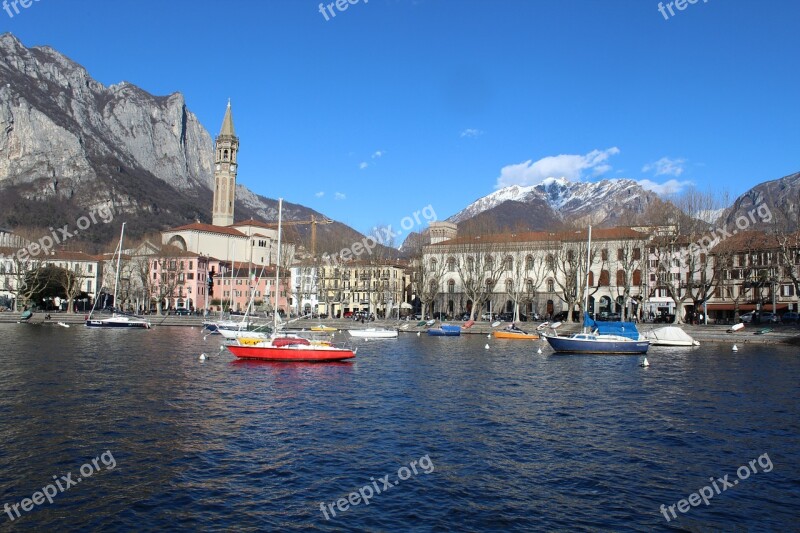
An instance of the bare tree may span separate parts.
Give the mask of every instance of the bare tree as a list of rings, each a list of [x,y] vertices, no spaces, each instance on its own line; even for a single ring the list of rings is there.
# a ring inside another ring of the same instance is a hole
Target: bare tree
[[[629,315],[629,303],[632,297],[633,288],[641,287],[642,282],[643,260],[643,253],[646,249],[646,242],[644,238],[636,239],[629,239],[625,238],[620,241],[613,260],[610,263],[616,267],[616,282],[614,285],[617,297],[622,297],[622,301],[623,315],[626,320],[631,318]]]
[[[587,265],[587,253],[588,243],[581,240],[565,240],[556,254],[553,254],[553,260],[549,268],[553,275],[554,280],[559,289],[559,296],[566,305],[567,309],[566,323],[572,322],[572,313],[577,305],[581,311],[585,311],[584,306],[587,282],[589,271],[597,261],[598,251],[596,245],[593,245],[588,255],[589,259]],[[589,288],[589,296],[597,292],[601,280],[597,279]]]

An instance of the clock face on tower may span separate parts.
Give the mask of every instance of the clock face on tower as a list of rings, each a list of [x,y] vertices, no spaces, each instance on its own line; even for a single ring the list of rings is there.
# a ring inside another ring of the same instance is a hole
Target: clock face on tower
[[[222,165],[218,164],[216,166],[216,170],[220,170],[221,166]]]
[[[236,164],[231,164],[230,167],[230,169],[232,172],[236,170]]]

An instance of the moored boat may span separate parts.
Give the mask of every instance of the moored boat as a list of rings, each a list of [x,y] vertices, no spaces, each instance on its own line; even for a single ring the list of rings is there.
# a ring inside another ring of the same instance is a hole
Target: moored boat
[[[326,332],[333,332],[337,331],[337,328],[319,324],[321,325],[317,325],[310,328],[310,331],[321,332],[319,331]]]
[[[354,358],[357,350],[341,347],[337,347],[326,341],[314,341],[294,335],[284,334],[278,334],[278,312],[274,312],[273,317],[273,335],[268,339],[259,339],[249,336],[237,339],[235,343],[227,345],[227,349],[237,358],[270,361],[299,362],[324,362],[339,361]],[[282,199],[278,201],[278,236],[277,243],[278,257],[276,263],[275,288],[275,307],[278,307],[280,280],[279,275],[280,267]]]
[[[338,347],[326,342],[313,342],[306,339],[294,336],[287,337],[277,337],[252,344],[250,339],[240,339],[238,344],[227,345],[228,350],[235,356],[241,359],[250,359],[270,361],[325,362],[330,361],[339,361],[354,358],[356,354],[356,350]]]
[[[566,337],[543,335],[555,352],[563,353],[601,354],[643,354],[647,352],[650,343],[646,340],[641,341],[618,335],[587,333],[579,333]]]
[[[357,338],[374,339],[381,339],[398,338],[398,331],[393,329],[377,328],[368,328],[366,329],[354,329],[348,330],[350,336]]]
[[[520,330],[496,330],[493,332],[493,336],[498,339],[530,340],[539,340],[540,336],[534,333],[530,333]]]
[[[555,331],[555,323],[551,328],[554,334],[542,334],[555,352],[562,353],[607,354],[643,354],[647,352],[650,343],[640,335],[634,323],[630,322],[597,322],[590,318],[588,313],[584,311],[584,332],[565,337],[559,336]],[[591,260],[591,225],[588,232],[588,240],[586,264],[587,277],[586,282],[584,309],[588,309],[589,279]]]
[[[86,327],[93,328],[112,328],[135,329],[150,329],[150,323],[144,319],[131,315],[118,312],[115,307],[110,318],[93,319],[94,307],[97,303],[97,298],[95,298],[94,305],[85,322]],[[114,289],[113,296],[113,305],[116,306],[117,302],[117,291],[119,283],[120,271],[120,266],[125,225],[124,221],[122,224],[119,244],[116,252],[117,258]]]
[[[461,332],[461,327],[457,325],[448,325],[444,324],[439,328],[431,328],[427,330],[428,335],[433,336],[460,336]]]
[[[674,326],[667,326],[645,332],[642,334],[645,339],[649,340],[650,344],[654,346],[700,346],[699,342],[695,340],[682,329]]]

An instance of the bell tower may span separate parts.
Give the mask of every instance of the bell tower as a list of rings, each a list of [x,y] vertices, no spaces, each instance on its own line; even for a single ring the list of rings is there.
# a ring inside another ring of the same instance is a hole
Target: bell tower
[[[215,182],[212,211],[213,215],[212,224],[216,226],[228,226],[234,223],[234,208],[236,179],[238,167],[237,162],[239,141],[235,134],[232,116],[230,100],[229,100],[221,129],[215,143],[215,168],[214,172]]]

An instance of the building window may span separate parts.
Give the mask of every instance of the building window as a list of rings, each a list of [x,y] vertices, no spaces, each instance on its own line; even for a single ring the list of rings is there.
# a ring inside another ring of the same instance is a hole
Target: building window
[[[553,279],[548,279],[547,282],[547,291],[551,293],[554,292],[555,292],[555,288],[554,281]]]
[[[525,269],[528,270],[532,270],[534,267],[534,261],[532,256],[528,255],[525,259]]]

